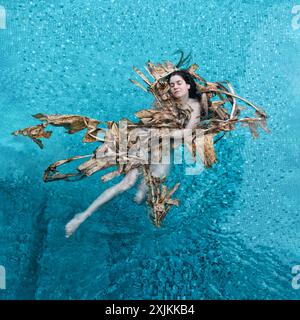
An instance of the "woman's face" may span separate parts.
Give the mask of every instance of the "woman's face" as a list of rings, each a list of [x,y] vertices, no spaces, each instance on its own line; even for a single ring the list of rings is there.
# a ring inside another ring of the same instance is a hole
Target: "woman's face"
[[[170,78],[170,82],[169,82],[171,94],[177,99],[179,99],[188,94],[190,87],[190,85],[186,83],[184,79],[179,75],[175,75]]]

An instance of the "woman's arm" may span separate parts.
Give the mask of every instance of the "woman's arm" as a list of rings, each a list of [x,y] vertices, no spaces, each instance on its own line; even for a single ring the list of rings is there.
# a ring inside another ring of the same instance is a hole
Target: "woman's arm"
[[[193,103],[191,107],[192,109],[191,115],[187,124],[186,125],[183,129],[175,129],[171,130],[169,134],[165,138],[181,139],[184,137],[186,138],[192,135],[192,131],[191,129],[194,129],[200,122],[200,107],[201,109],[199,102],[195,103]],[[190,130],[186,130],[186,129],[190,129]]]

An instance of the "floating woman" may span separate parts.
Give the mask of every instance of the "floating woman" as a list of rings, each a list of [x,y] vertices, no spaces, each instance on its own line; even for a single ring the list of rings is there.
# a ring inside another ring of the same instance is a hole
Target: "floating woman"
[[[178,199],[170,199],[178,187],[178,182],[170,191],[163,183],[169,172],[170,164],[161,161],[165,155],[164,138],[172,138],[175,142],[184,137],[184,142],[188,147],[195,159],[199,155],[205,167],[210,168],[217,160],[214,150],[215,136],[222,132],[234,130],[238,122],[248,126],[254,138],[258,136],[257,130],[258,124],[267,132],[265,112],[246,100],[236,95],[230,82],[221,82],[211,83],[206,81],[195,72],[198,66],[194,64],[186,69],[179,69],[168,61],[155,65],[148,61],[146,69],[153,79],[153,84],[139,69],[133,68],[147,85],[147,89],[134,80],[130,80],[145,91],[152,93],[155,99],[154,109],[138,111],[135,115],[141,120],[137,123],[123,119],[123,125],[112,122],[107,122],[107,130],[98,128],[99,121],[91,118],[75,115],[48,115],[38,114],[34,116],[45,123],[13,132],[14,135],[25,135],[31,138],[42,148],[41,138],[50,138],[51,132],[43,131],[49,124],[55,126],[63,126],[68,129],[70,134],[74,133],[86,128],[87,132],[84,138],[85,142],[101,141],[102,145],[95,150],[90,160],[86,161],[77,168],[77,173],[62,174],[57,171],[56,167],[87,156],[78,156],[59,161],[49,166],[45,172],[44,181],[69,180],[75,177],[83,178],[107,167],[117,167],[115,171],[109,173],[102,177],[102,181],[107,181],[121,174],[126,175],[119,183],[107,189],[84,211],[75,215],[73,219],[67,223],[65,230],[67,238],[73,234],[80,225],[100,207],[118,195],[128,190],[135,185],[140,175],[144,176],[136,192],[135,201],[140,204],[148,194],[147,202],[152,208],[152,219],[155,226],[160,226],[163,219],[173,205],[178,205]],[[255,116],[240,118],[240,114],[243,109],[236,101],[241,101],[255,110]],[[154,129],[157,143],[149,143],[149,131],[152,135]],[[196,129],[201,130],[202,140],[197,139]],[[224,107],[228,103],[231,107],[230,112]],[[105,133],[104,138],[99,138],[98,133]]]

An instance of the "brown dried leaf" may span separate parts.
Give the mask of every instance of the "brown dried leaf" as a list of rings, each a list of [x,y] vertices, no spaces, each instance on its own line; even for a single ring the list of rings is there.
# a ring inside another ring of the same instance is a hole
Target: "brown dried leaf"
[[[78,132],[86,128],[88,131],[83,138],[83,142],[94,142],[98,140],[90,135],[96,136],[98,132],[103,130],[97,127],[100,122],[98,120],[82,116],[74,115],[47,115],[39,113],[33,116],[41,121],[46,121],[46,123],[55,126],[61,126],[68,130],[68,133],[71,134]]]
[[[143,91],[148,92],[146,88],[141,85],[141,84],[136,81],[132,79],[129,79],[131,82],[143,90]]]
[[[120,170],[115,170],[115,171],[108,173],[105,175],[101,177],[101,180],[104,182],[106,182],[110,180],[119,175],[120,175],[121,171],[120,173]]]
[[[45,170],[43,180],[46,182],[57,180],[67,179],[67,178],[76,176],[80,176],[83,174],[79,172],[75,173],[60,174],[62,173],[57,172],[57,167],[73,161],[76,160],[87,157],[85,156],[75,156],[67,159],[61,160],[60,160],[52,164]]]
[[[170,205],[174,205],[178,207],[179,205],[179,200],[177,199],[169,199],[166,203]]]
[[[253,137],[253,138],[257,138],[258,136],[257,128],[257,124],[254,122],[248,122],[249,128],[251,133]]]
[[[134,71],[142,78],[144,82],[148,84],[150,87],[151,83],[147,77],[137,68],[135,67],[133,67]]]
[[[261,127],[266,133],[270,133],[271,132],[268,128],[266,123],[266,119],[264,119],[258,122],[258,123]]]
[[[30,127],[18,130],[13,132],[12,134],[16,136],[19,135],[27,136],[32,139],[35,143],[37,143],[40,148],[43,149],[43,145],[41,140],[37,139],[40,138],[48,138],[51,136],[52,132],[53,131],[45,131],[46,124],[41,124],[39,125]]]

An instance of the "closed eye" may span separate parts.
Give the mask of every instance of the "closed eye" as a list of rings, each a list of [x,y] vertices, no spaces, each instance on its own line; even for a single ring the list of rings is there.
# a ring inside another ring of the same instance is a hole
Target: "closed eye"
[[[181,85],[183,83],[179,80],[177,83],[179,85]],[[175,84],[175,83],[171,83],[170,85],[172,88]]]

